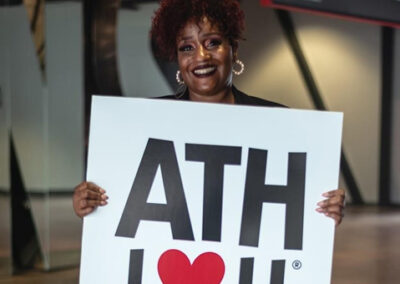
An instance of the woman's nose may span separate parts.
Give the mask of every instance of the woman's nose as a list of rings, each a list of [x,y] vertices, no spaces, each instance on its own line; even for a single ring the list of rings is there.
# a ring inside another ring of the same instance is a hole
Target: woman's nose
[[[197,54],[199,58],[204,60],[205,59],[210,59],[211,57],[211,56],[208,50],[204,46],[200,45],[200,48],[199,46]]]

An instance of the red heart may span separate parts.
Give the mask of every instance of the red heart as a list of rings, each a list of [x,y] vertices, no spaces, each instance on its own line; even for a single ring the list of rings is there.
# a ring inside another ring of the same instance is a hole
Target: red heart
[[[158,262],[158,272],[163,284],[220,284],[223,278],[225,271],[225,267],[223,259],[218,254],[210,252],[204,253],[200,255],[194,260],[193,264],[191,264],[187,256],[182,252],[178,250],[168,250],[161,255]]]

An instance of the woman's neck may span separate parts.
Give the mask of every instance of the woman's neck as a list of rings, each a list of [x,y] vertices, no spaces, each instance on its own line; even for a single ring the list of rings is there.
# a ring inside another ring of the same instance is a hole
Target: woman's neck
[[[190,101],[203,102],[215,103],[219,103],[234,104],[235,102],[232,87],[229,87],[216,94],[210,95],[206,95],[198,94],[189,90],[189,97]]]

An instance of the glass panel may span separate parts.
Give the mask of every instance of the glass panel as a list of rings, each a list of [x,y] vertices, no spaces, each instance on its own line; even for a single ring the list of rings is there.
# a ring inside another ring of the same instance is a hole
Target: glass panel
[[[42,0],[26,0],[21,2],[0,3],[0,172],[0,274],[9,274],[11,270],[11,209],[10,192],[17,198],[19,206],[12,206],[13,220],[23,220],[13,224],[13,238],[21,268],[32,266],[40,267],[46,270],[79,264],[80,253],[81,221],[73,214],[71,198],[74,186],[84,179],[83,62],[83,35],[82,3],[78,1],[46,2]],[[11,138],[15,152],[14,159],[10,158]],[[14,163],[10,171],[10,159]]]
[[[10,93],[9,70],[9,45],[7,44],[9,35],[8,16],[8,7],[3,3],[0,7],[0,276],[8,275],[12,272],[11,249],[11,210],[10,206],[11,202],[10,189],[10,157],[9,152],[10,148],[9,141],[10,115]]]
[[[48,268],[48,258],[46,253],[48,249],[48,226],[46,220],[48,188],[47,176],[48,164],[46,160],[47,138],[46,140],[47,116],[46,110],[47,100],[45,82],[34,40],[35,36],[31,33],[30,10],[34,9],[33,3],[21,3],[23,4],[8,7],[7,20],[7,27],[13,27],[8,36],[9,56],[9,67],[11,126],[11,135],[15,152],[11,176],[12,194],[16,201],[13,205],[13,221],[19,220],[13,224],[13,240],[15,244],[15,254],[19,268],[24,268],[32,265],[40,254],[40,248],[43,253],[43,266]],[[36,32],[43,35],[42,26],[36,26]]]
[[[8,63],[7,56],[8,50],[4,41],[6,39],[4,26],[4,7],[0,7],[0,276],[9,274],[11,271],[11,239],[10,194],[10,183],[9,179],[10,175],[9,168],[9,137],[8,133],[9,129],[9,103],[8,72]]]
[[[151,19],[155,11],[160,4],[156,1],[147,1],[150,3],[141,3],[134,5],[135,9],[120,9],[118,15],[117,50],[119,73],[122,88],[124,96],[137,97],[152,97],[173,94],[176,87],[175,75],[178,68],[176,64],[157,60],[152,51],[151,42],[149,38],[149,33],[151,26]],[[172,87],[168,79],[166,74],[172,74]]]
[[[48,1],[45,7],[46,18],[45,22],[46,30],[46,70],[48,97],[47,106],[48,115],[47,130],[48,147],[47,151],[49,168],[48,179],[50,192],[48,204],[49,269],[79,264],[80,257],[81,221],[74,213],[72,207],[72,194],[74,186],[84,180],[84,132],[83,57],[83,7],[80,1],[60,2],[52,2]]]

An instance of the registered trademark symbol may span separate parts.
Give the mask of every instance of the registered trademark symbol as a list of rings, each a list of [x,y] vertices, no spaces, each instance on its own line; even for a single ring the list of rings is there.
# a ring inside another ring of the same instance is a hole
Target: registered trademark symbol
[[[299,270],[302,266],[302,265],[301,261],[297,260],[295,260],[294,262],[293,260],[292,266],[295,270]]]

